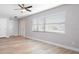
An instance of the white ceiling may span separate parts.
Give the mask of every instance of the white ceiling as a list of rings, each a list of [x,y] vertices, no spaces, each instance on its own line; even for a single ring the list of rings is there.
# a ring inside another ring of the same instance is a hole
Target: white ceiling
[[[15,17],[13,16],[21,17],[30,15],[35,13],[49,9],[60,5],[62,4],[29,4],[32,5],[32,8],[29,8],[33,11],[31,12],[26,11],[23,13],[21,13],[20,10],[13,10],[19,8],[17,4],[0,4],[0,17]],[[27,5],[28,7],[28,4]]]

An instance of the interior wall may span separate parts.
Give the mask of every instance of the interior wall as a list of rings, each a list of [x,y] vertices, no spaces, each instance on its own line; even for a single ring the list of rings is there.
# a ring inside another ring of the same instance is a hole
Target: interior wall
[[[18,36],[18,20],[14,18],[10,18],[8,21],[8,35],[11,36]]]
[[[28,37],[34,38],[38,40],[42,40],[52,42],[53,44],[53,42],[57,44],[62,44],[60,45],[67,46],[68,47],[77,49],[79,52],[79,25],[78,27],[79,23],[79,4],[73,4],[69,5],[64,5],[54,8],[53,8],[49,10],[38,13],[27,17],[21,18],[22,21],[22,19],[25,20],[26,26],[25,27],[26,29],[25,36],[30,36]],[[32,19],[39,18],[43,16],[50,15],[51,13],[54,14],[52,13],[62,12],[60,11],[65,11],[66,13],[65,20],[66,18],[65,26],[66,30],[65,28],[66,32],[65,34],[59,33],[54,33],[56,32],[52,33],[44,32],[46,33],[42,32],[33,32],[32,29]]]
[[[8,37],[7,33],[8,29],[7,30],[8,22],[8,18],[4,18],[0,17],[0,37]]]
[[[8,37],[14,35],[14,36],[18,35],[18,20],[14,19],[7,18],[1,17],[0,18],[0,37]]]

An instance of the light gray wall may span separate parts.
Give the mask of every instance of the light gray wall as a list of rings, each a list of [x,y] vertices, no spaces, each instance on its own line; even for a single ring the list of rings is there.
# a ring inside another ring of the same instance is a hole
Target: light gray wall
[[[8,34],[7,32],[8,28],[7,30],[8,22],[9,18],[4,18],[6,17],[2,18],[4,17],[0,17],[0,37],[8,37],[7,33]]]
[[[8,37],[13,35],[16,36],[18,35],[18,20],[16,19],[14,19],[6,17],[0,17],[0,37]]]
[[[11,36],[17,36],[18,34],[18,19],[12,18],[11,17],[8,21],[8,35]]]
[[[53,43],[53,42],[59,44],[64,45],[70,47],[79,49],[79,5],[74,5],[76,4],[72,5],[74,4],[70,5],[64,5],[54,8],[53,8],[49,10],[38,13],[27,17],[22,18],[20,19],[25,19],[26,20],[25,24],[26,22],[26,27],[25,25],[26,30],[26,32],[25,30],[26,36],[30,36],[38,39],[49,41]],[[65,34],[57,33],[47,33],[45,32],[46,33],[42,32],[32,32],[32,19],[34,19],[38,17],[39,18],[45,16],[49,14],[50,16],[51,12],[53,15],[53,13],[62,12],[60,11],[65,11],[66,13],[66,17],[65,15],[66,19],[65,17],[66,21],[65,23],[66,33]]]

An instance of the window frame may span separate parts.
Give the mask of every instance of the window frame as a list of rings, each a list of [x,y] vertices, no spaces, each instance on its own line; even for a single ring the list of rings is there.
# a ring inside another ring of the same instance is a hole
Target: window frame
[[[43,24],[37,24],[39,23],[35,24],[32,24],[32,26],[35,25],[37,25],[37,27],[37,31],[32,31],[35,32],[46,32],[53,33],[53,32],[57,33],[65,33],[65,19],[64,22],[59,23],[61,22],[57,23],[46,23],[46,20],[48,16],[47,15],[42,19],[44,22],[43,27],[44,25],[44,31],[40,31],[38,30],[39,26],[38,25],[42,25]],[[53,31],[51,32],[47,31],[46,30],[46,25],[48,25],[49,24],[64,24],[64,30],[62,31],[58,31],[60,30],[55,31],[51,30]],[[38,20],[38,19],[37,18],[37,20]]]

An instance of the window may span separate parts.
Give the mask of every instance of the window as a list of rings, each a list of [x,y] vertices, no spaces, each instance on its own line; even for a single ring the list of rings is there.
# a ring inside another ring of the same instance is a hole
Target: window
[[[44,16],[46,17],[42,17],[35,19],[33,19],[32,23],[33,21],[32,25],[33,23],[32,30],[32,31],[36,31],[49,32],[57,32],[64,33],[65,31],[65,13],[63,12],[59,12],[61,13],[57,13]]]
[[[44,20],[45,19],[42,18],[38,19],[38,31],[44,31]]]
[[[59,32],[64,33],[65,31],[65,16],[64,12],[61,12],[59,13],[48,15],[45,21],[46,21],[45,24],[45,31],[48,32]]]
[[[31,22],[33,22],[32,25],[32,31],[44,31],[44,19],[42,18],[37,19],[39,18],[35,19]]]
[[[32,29],[32,31],[37,31],[37,24],[33,24]]]
[[[38,29],[38,24],[36,19],[33,19],[32,22],[32,31],[37,31]]]

